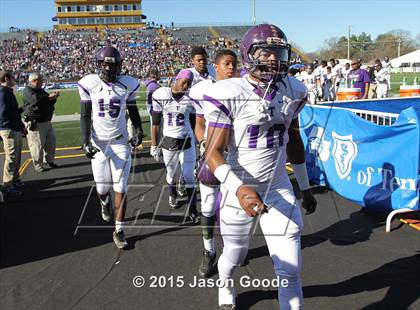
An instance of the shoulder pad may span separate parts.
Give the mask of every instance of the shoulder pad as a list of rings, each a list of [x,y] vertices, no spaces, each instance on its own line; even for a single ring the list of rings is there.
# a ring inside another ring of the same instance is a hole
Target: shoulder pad
[[[133,90],[139,87],[140,84],[138,80],[133,77],[127,75],[123,75],[119,77],[118,82],[121,83],[130,90]]]
[[[87,75],[80,80],[78,81],[78,85],[89,92],[98,87],[96,86],[101,84],[101,80],[97,74],[90,74],[88,75]]]

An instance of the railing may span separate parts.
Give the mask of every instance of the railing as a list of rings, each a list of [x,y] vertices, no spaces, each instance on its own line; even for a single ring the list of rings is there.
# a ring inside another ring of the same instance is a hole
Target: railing
[[[244,21],[245,22],[226,22],[206,23],[175,23],[174,22],[173,27],[171,23],[156,23],[155,22],[154,27],[160,27],[160,25],[171,28],[172,27],[176,28],[191,27],[208,27],[212,26],[215,27],[232,26],[230,27],[239,26],[253,26],[253,23]],[[258,21],[257,24],[263,23],[267,23],[268,22],[262,21]],[[152,25],[148,24],[146,25],[150,26]]]
[[[394,123],[397,119],[399,115],[399,114],[395,113],[391,113],[375,111],[364,110],[347,108],[335,107],[319,105],[314,105],[317,107],[325,108],[326,109],[330,108],[331,109],[340,109],[347,110],[352,112],[361,118],[367,121],[369,121],[378,125],[385,126],[390,126],[394,124]]]
[[[366,120],[378,124],[376,125],[390,126],[396,121],[399,115],[395,113],[391,113],[372,111],[363,110],[351,109],[347,109],[347,110],[351,111],[360,117]]]

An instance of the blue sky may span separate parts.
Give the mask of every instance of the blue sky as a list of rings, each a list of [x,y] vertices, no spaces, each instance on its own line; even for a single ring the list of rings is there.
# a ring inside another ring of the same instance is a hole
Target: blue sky
[[[276,24],[287,34],[288,38],[307,52],[314,51],[322,46],[325,39],[347,35],[348,25],[351,25],[352,33],[359,34],[363,31],[372,35],[373,39],[379,34],[394,30],[406,30],[410,32],[413,39],[420,34],[420,0],[326,0],[322,1],[314,0],[256,0],[256,11],[257,21],[266,21]],[[253,12],[252,0],[143,0],[143,10],[148,20],[163,23],[170,23],[170,22],[187,24],[202,23],[236,23],[252,22]],[[4,31],[11,26],[25,28],[32,27],[43,28],[52,27],[53,23],[51,19],[55,14],[54,0],[0,0],[0,29]]]

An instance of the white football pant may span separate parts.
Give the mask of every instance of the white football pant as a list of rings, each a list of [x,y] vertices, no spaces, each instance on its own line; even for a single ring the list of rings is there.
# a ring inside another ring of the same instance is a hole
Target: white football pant
[[[288,281],[288,287],[278,286],[278,296],[281,310],[294,309],[299,309],[303,307],[300,275],[301,267],[301,254],[300,233],[303,227],[299,203],[294,196],[292,187],[288,181],[288,185],[282,184],[282,187],[270,186],[276,190],[271,190],[265,198],[264,192],[259,192],[265,204],[270,207],[268,212],[254,218],[249,217],[241,207],[235,194],[229,193],[226,197],[226,191],[222,189],[222,198],[220,214],[220,228],[224,246],[222,254],[218,262],[219,276],[221,280],[226,281],[233,278],[235,267],[242,263],[247,254],[253,226],[258,219],[270,253],[276,274],[280,283],[283,279]],[[234,304],[234,295],[225,288],[219,288],[219,304]]]
[[[101,151],[96,153],[91,161],[92,169],[97,191],[100,195],[104,195],[109,192],[111,185],[116,193],[126,193],[131,164],[130,148],[125,139],[121,139],[121,141],[118,140],[109,142],[91,143]]]
[[[195,151],[195,147],[192,145],[191,147],[185,150],[177,150],[175,151],[163,149],[162,150],[163,157],[166,168],[166,180],[168,184],[175,184],[175,174],[179,162],[181,166],[181,172],[186,184],[186,188],[194,188],[195,186],[194,172],[196,157]]]

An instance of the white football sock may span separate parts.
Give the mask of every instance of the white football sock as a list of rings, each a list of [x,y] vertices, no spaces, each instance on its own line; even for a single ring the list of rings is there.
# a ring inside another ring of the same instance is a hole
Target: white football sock
[[[215,253],[215,245],[214,238],[210,239],[207,239],[203,238],[204,248],[213,256]]]
[[[115,231],[123,230],[124,229],[124,225],[123,222],[117,221],[115,221]]]

